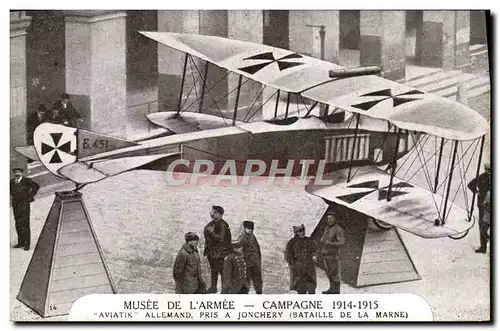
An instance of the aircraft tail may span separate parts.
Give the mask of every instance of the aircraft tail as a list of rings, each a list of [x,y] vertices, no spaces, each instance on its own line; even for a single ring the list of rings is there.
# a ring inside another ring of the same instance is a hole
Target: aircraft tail
[[[166,156],[162,155],[146,157],[140,157],[134,160],[134,157],[122,158],[122,162],[115,162],[108,166],[103,170],[98,168],[90,170],[94,166],[95,160],[92,163],[84,161],[87,157],[123,148],[140,145],[137,143],[122,139],[101,134],[87,130],[49,123],[43,123],[37,127],[34,133],[34,147],[41,162],[50,172],[59,177],[69,179],[79,183],[91,182],[112,176],[125,171],[133,169]],[[99,171],[98,175],[94,174]]]

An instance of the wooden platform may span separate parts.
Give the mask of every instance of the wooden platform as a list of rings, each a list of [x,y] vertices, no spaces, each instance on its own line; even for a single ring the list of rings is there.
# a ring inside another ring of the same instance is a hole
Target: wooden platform
[[[43,317],[68,314],[73,303],[79,298],[86,295],[97,293],[101,294],[116,293],[101,248],[100,248],[87,211],[82,198],[82,194],[78,192],[57,192],[56,196],[40,236],[24,278],[17,298]]]

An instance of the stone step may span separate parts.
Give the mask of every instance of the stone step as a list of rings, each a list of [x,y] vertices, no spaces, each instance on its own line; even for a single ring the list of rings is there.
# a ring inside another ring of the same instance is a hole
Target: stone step
[[[449,78],[437,81],[420,87],[420,89],[430,93],[435,93],[439,91],[453,86],[456,87],[459,82],[466,81],[466,82],[471,80],[475,78],[475,76],[470,74],[462,74],[454,76],[453,76]]]
[[[458,76],[463,73],[459,71],[440,71],[438,72],[420,79],[412,80],[411,80],[405,84],[416,88],[420,88],[423,86],[443,80],[449,79],[449,78]]]
[[[487,85],[489,89],[490,81],[489,77],[485,76],[482,76],[471,80],[466,83],[467,91],[468,91],[467,95],[469,99],[471,94],[472,93],[473,93],[476,88],[481,88]],[[454,95],[456,95],[457,90],[457,86],[455,85],[450,87],[436,92],[431,92],[440,96],[447,97]]]

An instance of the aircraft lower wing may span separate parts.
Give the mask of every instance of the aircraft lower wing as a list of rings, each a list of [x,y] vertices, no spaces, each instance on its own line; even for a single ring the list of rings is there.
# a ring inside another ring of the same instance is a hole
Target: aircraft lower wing
[[[171,158],[172,160],[180,156],[180,152],[175,152],[175,153],[141,156],[128,157],[90,162],[79,161],[65,166],[58,170],[59,174],[79,184],[85,184],[99,181],[112,176],[158,161]]]
[[[149,121],[156,125],[166,129],[176,134],[187,133],[230,126],[232,125],[232,119],[222,117],[208,114],[188,112],[183,112],[179,114],[173,110],[168,112],[160,112],[148,114],[147,117]],[[236,124],[241,124],[241,121],[236,121]]]
[[[388,223],[401,229],[425,238],[434,238],[454,236],[463,233],[473,226],[473,222],[468,222],[468,215],[467,211],[449,201],[450,209],[444,225],[435,227],[434,221],[439,218],[439,212],[437,206],[441,206],[444,198],[425,189],[395,177],[392,185],[391,202],[387,200],[390,175],[373,166],[367,166],[353,169],[353,173],[357,174],[347,183],[348,169],[337,171],[327,175],[322,180],[331,182],[324,185],[316,185],[314,181],[306,186],[306,191],[314,195],[370,216],[378,220]]]
[[[14,147],[14,150],[25,157],[29,159],[29,160],[38,161],[39,159],[38,155],[34,146],[21,146],[17,147]]]

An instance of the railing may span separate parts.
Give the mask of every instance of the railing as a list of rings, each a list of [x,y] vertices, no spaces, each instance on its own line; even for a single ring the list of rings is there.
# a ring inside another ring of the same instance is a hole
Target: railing
[[[352,155],[354,161],[359,160],[365,160],[369,158],[370,134],[358,134],[355,142],[355,135],[348,135],[325,137],[325,159],[329,162],[345,162],[350,160]],[[352,152],[356,145],[354,156]]]

